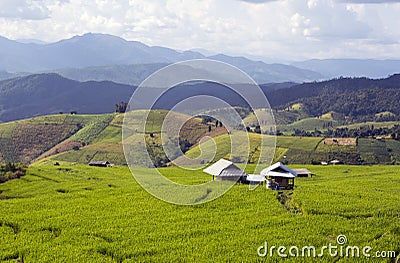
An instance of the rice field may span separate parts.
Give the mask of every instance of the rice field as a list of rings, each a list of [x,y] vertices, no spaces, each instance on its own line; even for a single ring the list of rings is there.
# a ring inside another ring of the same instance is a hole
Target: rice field
[[[287,192],[292,206],[302,213],[289,212],[277,199],[279,194],[262,186],[250,191],[247,185],[236,185],[223,196],[211,202],[194,206],[180,206],[166,203],[150,195],[138,185],[126,167],[98,168],[61,162],[60,167],[39,163],[28,169],[28,175],[0,185],[0,260],[4,262],[203,262],[253,262],[257,261],[322,262],[366,262],[366,258],[329,257],[280,258],[276,253],[272,256],[260,257],[256,250],[267,241],[270,246],[311,246],[320,247],[335,242],[337,235],[346,235],[350,246],[371,246],[373,251],[393,251],[400,254],[400,221],[399,202],[400,170],[398,166],[305,166],[317,175],[310,178],[297,178],[293,192]],[[187,184],[198,184],[210,180],[209,176],[199,171],[187,171],[174,167],[159,170],[168,178],[176,182]],[[393,258],[370,258],[367,262],[395,262]],[[147,168],[140,171],[146,175]],[[304,167],[296,165],[291,168]]]

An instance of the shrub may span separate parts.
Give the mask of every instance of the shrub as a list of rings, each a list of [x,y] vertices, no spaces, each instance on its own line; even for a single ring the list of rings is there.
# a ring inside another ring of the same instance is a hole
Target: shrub
[[[19,178],[22,176],[24,176],[26,172],[25,166],[24,166],[21,164],[16,164],[9,162],[6,164],[0,165],[0,183],[2,183],[12,179]]]

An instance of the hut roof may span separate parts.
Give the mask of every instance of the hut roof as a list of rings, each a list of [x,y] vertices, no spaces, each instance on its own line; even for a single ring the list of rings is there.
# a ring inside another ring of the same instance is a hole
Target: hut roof
[[[297,174],[312,174],[312,172],[305,168],[301,168],[299,169],[293,169],[293,171]]]
[[[278,162],[269,167],[264,169],[261,171],[261,175],[273,177],[283,177],[292,178],[297,177],[297,173],[286,166],[280,162]]]
[[[264,175],[254,174],[249,174],[246,179],[247,181],[252,182],[262,182],[266,180],[265,176]]]
[[[110,162],[106,161],[92,161],[88,164],[110,164]]]
[[[246,175],[246,173],[239,168],[230,161],[224,159],[220,159],[220,160],[203,170],[206,173],[216,176],[239,176]]]

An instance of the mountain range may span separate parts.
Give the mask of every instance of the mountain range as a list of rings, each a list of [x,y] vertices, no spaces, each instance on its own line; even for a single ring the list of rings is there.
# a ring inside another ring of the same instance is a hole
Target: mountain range
[[[137,87],[108,81],[86,81],[82,82],[66,78],[54,73],[42,73],[19,77],[0,81],[0,122],[4,122],[42,115],[53,114],[61,112],[68,112],[75,111],[81,113],[106,113],[113,112],[116,104],[122,101],[127,102],[130,98]],[[225,101],[234,106],[243,106],[248,105],[239,95],[222,85],[206,82],[200,82],[198,83],[188,83],[179,85],[165,93],[155,105],[156,109],[170,109],[179,102],[189,97],[199,95],[208,95],[217,97]],[[280,83],[263,85],[264,92],[291,87],[296,83]],[[141,101],[136,99],[135,105],[140,105]],[[204,108],[208,105],[198,105]],[[146,95],[151,96],[151,91]],[[143,101],[148,98],[142,98]]]
[[[168,48],[156,46],[149,46],[137,41],[129,41],[110,35],[89,33],[53,43],[40,43],[33,41],[15,41],[0,36],[0,93],[0,121],[7,121],[52,113],[76,111],[83,113],[99,113],[112,112],[116,103],[128,100],[138,85],[152,73],[174,62],[191,59],[212,59],[231,64],[241,69],[257,81],[273,107],[282,109],[293,103],[302,103],[303,111],[312,117],[331,111],[341,112],[347,116],[371,116],[375,113],[387,111],[400,115],[396,107],[399,96],[399,75],[387,76],[400,71],[400,60],[370,60],[348,59],[312,60],[293,63],[289,65],[276,63],[270,64],[260,61],[254,61],[244,57],[235,57],[222,54],[206,56],[197,51],[178,51]],[[220,85],[209,83],[192,83],[180,85],[169,92],[155,105],[160,109],[170,109],[174,104],[188,97],[201,94],[219,97],[234,106],[247,106],[242,98]],[[371,79],[366,77],[373,77],[382,79]],[[260,108],[266,105],[255,105]],[[353,76],[368,76],[355,78]]]
[[[137,41],[129,41],[112,35],[87,33],[81,36],[77,36],[49,44],[23,43],[0,37],[0,70],[14,73],[27,72],[34,73],[55,72],[70,78],[83,81],[90,80],[112,80],[119,83],[138,85],[146,77],[148,72],[153,72],[166,64],[193,59],[214,59],[229,63],[242,69],[259,83],[264,83],[290,81],[299,82],[314,80],[324,78],[321,74],[310,70],[297,68],[295,66],[279,64],[270,64],[260,61],[255,61],[242,57],[233,57],[221,54],[208,57],[198,52],[192,51],[178,51],[168,48],[156,46],[149,46]],[[0,77],[5,78],[3,73]],[[147,73],[142,75],[141,71]]]
[[[328,78],[343,77],[357,77],[380,78],[386,77],[400,72],[400,60],[393,60],[389,59],[385,60],[367,59],[313,59],[305,61],[292,63],[292,65],[297,67],[306,69],[318,72]]]
[[[96,81],[80,82],[64,78],[56,74],[39,74],[0,81],[0,121],[7,121],[54,113],[75,111],[85,113],[100,113],[113,112],[115,104],[121,101],[128,101],[134,90],[134,87],[115,83],[108,81],[94,82]]]
[[[122,101],[128,101],[136,88],[136,86],[115,83],[110,81],[89,81],[81,82],[68,79],[54,73],[47,73],[21,77],[0,81],[0,121],[8,121],[55,113],[76,111],[80,113],[102,113],[113,112],[116,104]],[[383,112],[389,112],[395,116],[400,116],[400,112],[397,105],[400,100],[400,74],[383,79],[353,78],[339,78],[326,81],[299,84],[293,83],[269,84],[259,85],[269,100],[272,107],[276,109],[283,109],[295,103],[301,103],[302,111],[309,116],[318,116],[332,111],[341,113],[358,121],[370,119],[377,114]],[[222,85],[206,82],[199,82],[195,83],[185,83],[177,86],[165,93],[155,104],[155,109],[170,109],[179,102],[187,98],[198,95],[207,95],[217,97],[233,106],[246,107],[247,103],[239,95]],[[141,100],[135,100],[133,105],[140,105]],[[265,105],[254,105],[262,109]],[[208,105],[198,105],[204,107]]]

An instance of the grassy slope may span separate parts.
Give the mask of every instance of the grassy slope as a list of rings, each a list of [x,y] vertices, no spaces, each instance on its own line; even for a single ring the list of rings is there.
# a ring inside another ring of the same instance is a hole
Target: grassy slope
[[[90,142],[88,146],[83,147],[77,151],[69,151],[49,158],[54,161],[65,161],[75,163],[87,163],[93,160],[107,160],[118,165],[125,165],[126,162],[123,150],[122,139],[122,127],[124,115],[120,114],[114,116],[112,120],[108,122],[106,126],[99,125],[99,120],[93,124],[100,126],[100,133],[95,133],[99,130],[95,127],[86,131],[83,129],[70,139],[81,140],[85,142]],[[154,161],[164,160],[166,157],[162,147],[161,132],[172,130],[172,126],[181,121],[186,120],[187,116],[176,113],[172,113],[171,117],[173,121],[163,126],[164,119],[169,112],[164,110],[159,110],[155,111],[151,111],[147,119],[146,126],[142,127],[142,120],[148,111],[134,111],[130,117],[130,128],[133,134],[127,140],[128,144],[135,145],[142,142],[144,132],[146,141]],[[180,134],[182,140],[187,140],[194,145],[204,135],[217,135],[224,132],[224,128],[215,130],[214,126],[212,132],[208,134],[208,125],[201,123],[201,119],[195,118],[188,121]],[[132,159],[139,165],[145,164],[143,153],[134,151]]]
[[[339,128],[345,128],[347,127],[349,129],[357,129],[363,127],[370,127],[374,126],[374,128],[391,128],[395,125],[400,123],[398,122],[365,122],[363,123],[359,123],[351,124],[344,126],[339,126]]]
[[[321,138],[303,137],[291,137],[279,136],[277,139],[277,146],[280,148],[287,149],[284,154],[287,156],[286,160],[290,163],[309,163],[313,162],[329,161],[334,159],[338,159],[345,163],[349,163],[356,164],[360,163],[367,164],[375,164],[379,163],[384,164],[400,164],[400,142],[393,140],[385,140],[381,141],[366,138],[357,140],[357,145],[327,145],[322,143],[323,139]],[[277,158],[276,156],[276,160],[286,161],[283,157]]]
[[[212,202],[195,206],[178,206],[166,203],[151,196],[137,184],[127,168],[94,168],[82,165],[57,167],[49,166],[38,166],[30,168],[26,177],[0,185],[0,195],[10,199],[0,200],[0,260],[8,262],[23,258],[24,262],[123,262],[183,262],[209,262],[224,261],[239,262],[260,260],[256,249],[267,241],[269,245],[299,246],[312,245],[319,247],[331,243],[335,245],[336,236],[343,233],[347,236],[349,245],[371,246],[374,250],[389,250],[400,251],[400,228],[398,206],[400,199],[398,192],[400,169],[396,166],[375,166],[367,167],[345,166],[305,166],[318,175],[312,178],[297,179],[294,194],[294,203],[302,208],[304,215],[295,215],[284,209],[276,199],[276,192],[260,187],[250,192],[247,185],[236,185],[222,197]],[[200,183],[209,178],[200,172],[183,173],[176,168],[167,168],[163,171],[173,180],[188,183]],[[331,257],[313,259],[308,257],[306,262],[333,262]],[[292,258],[284,261],[299,262]],[[383,262],[371,258],[370,262]],[[347,258],[346,262],[354,261]]]
[[[289,154],[302,154],[298,160],[289,159],[294,161],[306,163],[310,161],[307,158],[309,152],[313,152],[317,147],[318,144],[321,140],[321,138],[304,137],[278,136],[276,142],[276,147],[274,161],[283,160],[283,156]],[[228,135],[222,135],[214,138],[215,143],[217,146],[217,153],[213,159],[215,161],[221,158],[230,158],[230,139]],[[250,141],[249,158],[250,162],[256,162],[260,155],[260,149],[261,137],[266,135],[262,135],[254,133],[248,133]],[[199,157],[201,151],[200,146],[196,146],[187,152],[186,155],[191,158]],[[210,140],[205,142],[202,146],[205,152],[212,152],[210,148],[214,147],[214,143]],[[242,159],[244,159],[247,152],[247,148],[238,146],[239,151],[243,152]],[[247,144],[243,139],[243,145],[247,145]],[[303,154],[307,152],[307,156]]]
[[[119,164],[125,164],[125,158],[123,154],[121,141],[122,139],[122,121],[123,115],[119,114],[110,117],[106,116],[101,119],[100,118],[96,119],[90,123],[79,132],[70,138],[73,140],[88,143],[88,145],[79,149],[78,151],[72,150],[50,157],[50,160],[59,161],[64,161],[80,163],[87,163],[94,159],[103,160],[109,160]]]
[[[400,164],[400,142],[393,140],[388,140],[378,141],[374,139],[358,139],[357,145],[339,145],[326,145],[322,143],[323,138],[315,137],[278,136],[276,139],[276,146],[274,158],[274,162],[279,161],[293,163],[302,163],[309,164],[313,162],[329,161],[334,159],[338,159],[345,163],[349,163],[358,164],[358,163],[369,164],[379,163],[386,164]],[[216,145],[217,152],[212,160],[215,161],[221,158],[230,159],[230,140],[228,135],[223,135],[213,138]],[[260,150],[260,139],[262,135],[253,133],[249,133],[250,143],[249,159],[251,163],[255,162],[259,158]],[[185,154],[191,158],[195,158],[199,156],[201,151],[199,146],[195,146]],[[202,145],[204,152],[213,152],[214,143],[210,140],[203,143]],[[238,146],[239,152],[243,152],[241,160],[245,158],[246,148]]]
[[[4,160],[16,162],[24,162],[28,163],[43,153],[64,140],[68,138],[77,131],[80,132],[79,127],[84,126],[84,130],[87,125],[95,122],[100,118],[105,118],[110,115],[72,115],[61,114],[55,115],[44,116],[12,122],[0,124],[0,152]]]
[[[322,131],[328,129],[324,126],[331,122],[332,126],[332,127],[336,127],[338,123],[337,121],[333,121],[328,119],[318,118],[307,118],[303,119],[287,125],[278,125],[276,129],[284,133],[286,132],[288,133],[292,133],[296,129],[307,131],[313,131],[316,129]]]
[[[16,125],[15,121],[14,123],[4,123],[0,124],[0,160],[4,160],[16,162],[18,161],[17,158],[14,148],[14,142],[13,144],[12,134],[14,129]]]
[[[358,145],[357,149],[362,159],[363,159],[368,163],[374,163],[378,162],[383,163],[398,163],[400,159],[400,142],[392,140],[386,140],[380,141],[373,139],[358,139]]]
[[[92,160],[109,160],[114,163],[122,165],[126,162],[123,153],[121,139],[123,114],[89,115],[67,115],[63,114],[38,117],[9,123],[0,124],[0,161],[24,161],[28,162],[45,152],[44,157],[53,156],[49,158],[54,161],[65,161],[79,163],[86,163]],[[317,146],[320,138],[302,138],[282,136],[278,137],[275,161],[279,160],[283,161],[285,155],[290,163],[309,163],[313,161],[325,161],[337,158],[348,163],[357,163],[362,160],[366,163],[400,163],[399,146],[396,141],[386,141],[382,147],[377,147],[372,143],[360,143],[355,150],[354,147],[335,146],[325,147],[321,145]],[[168,111],[155,111],[150,113],[146,128],[146,139],[156,160],[165,159],[165,155],[161,147],[161,126]],[[179,136],[193,143],[197,143],[203,135],[217,136],[225,131],[213,128],[212,132],[208,134],[208,124],[202,124],[200,119],[191,119]],[[312,130],[312,128],[330,120],[309,118],[284,126],[291,129],[295,127]],[[131,127],[135,131],[131,138],[133,143],[141,141],[143,127],[139,127],[144,111],[134,112],[137,118],[133,118]],[[225,157],[229,158],[229,147],[228,135],[216,138],[221,150],[214,159]],[[250,134],[251,146],[250,161],[254,162],[259,156],[259,135]],[[349,128],[370,125],[377,127],[392,127],[396,122],[386,122],[384,123],[365,123],[348,126]],[[78,129],[77,125],[84,126],[63,144],[57,145]],[[138,164],[143,163],[143,153],[135,153]],[[200,154],[196,147],[188,153],[192,157]],[[176,114],[176,120],[184,120],[185,116]],[[73,146],[81,147],[79,151],[71,150]],[[163,129],[172,129],[167,124]],[[90,144],[83,148],[82,144]],[[251,113],[246,119],[251,119]],[[151,132],[154,136],[150,137]]]
[[[309,117],[309,116],[304,113],[303,111],[299,110],[275,110],[273,111],[275,122],[278,125],[286,125],[294,122],[301,119]],[[257,119],[255,114],[254,113],[250,113],[249,115],[245,117],[243,121],[245,125],[257,125]],[[255,111],[265,111],[265,109],[255,109]]]

